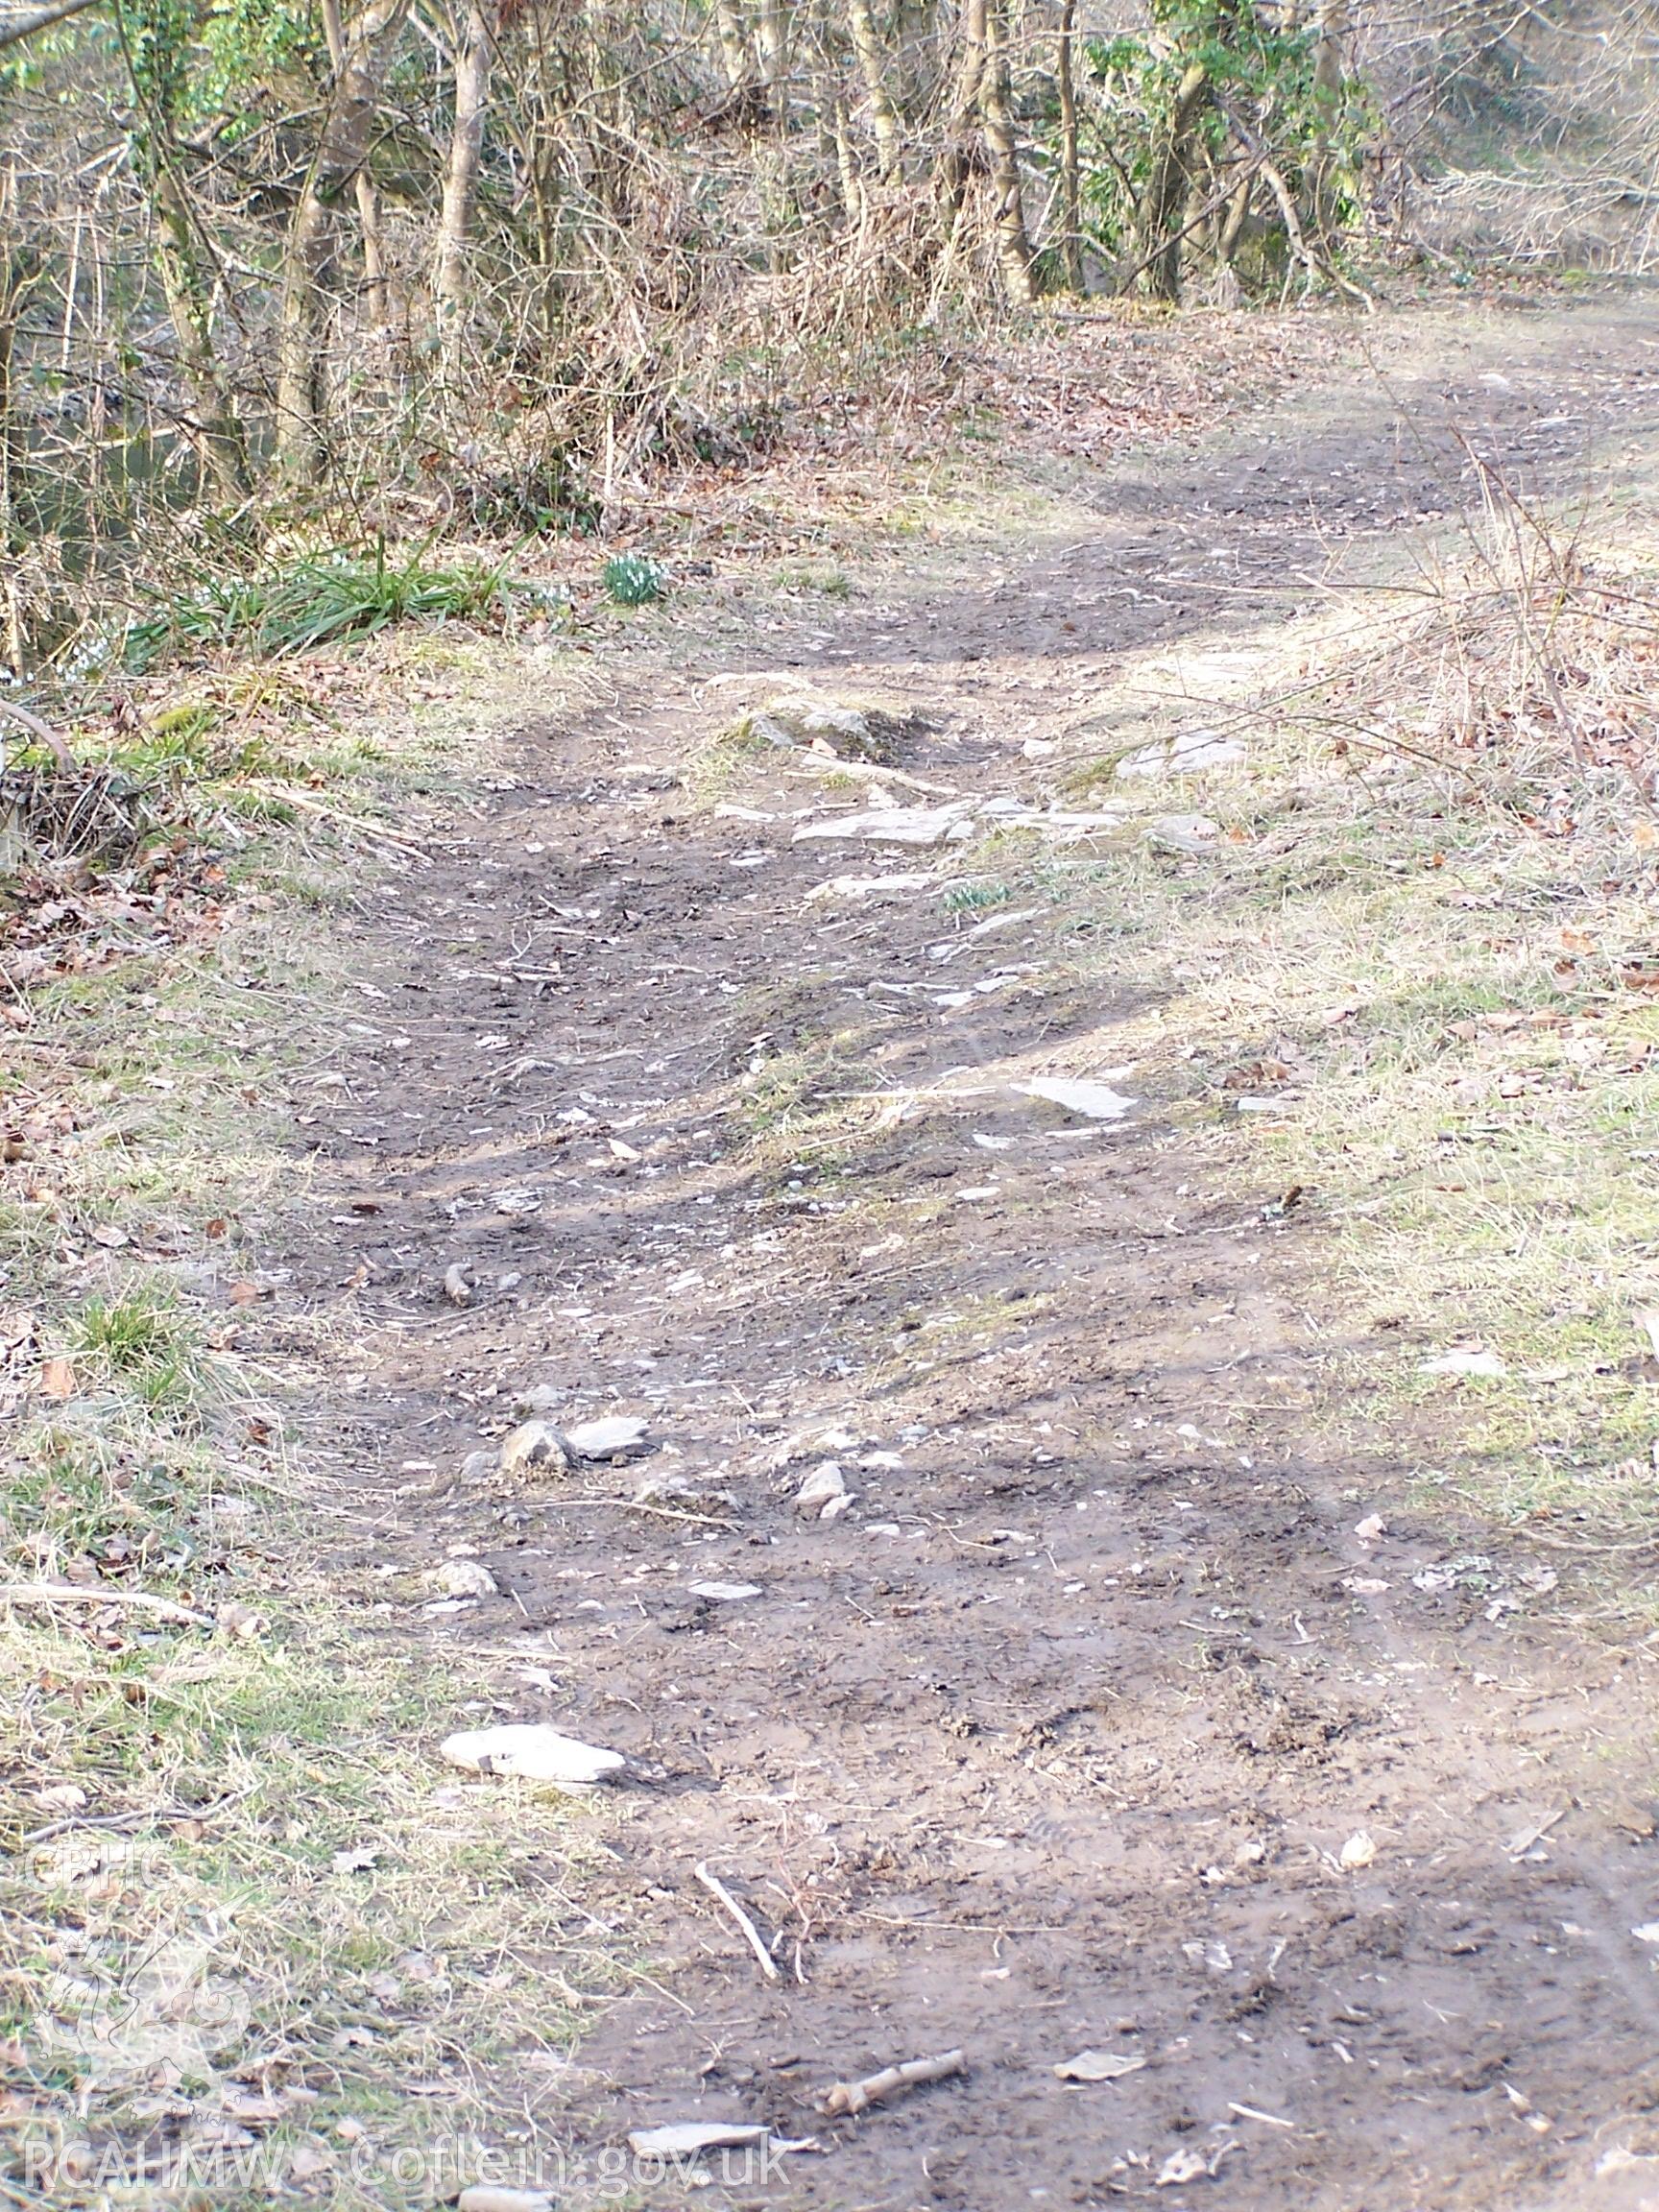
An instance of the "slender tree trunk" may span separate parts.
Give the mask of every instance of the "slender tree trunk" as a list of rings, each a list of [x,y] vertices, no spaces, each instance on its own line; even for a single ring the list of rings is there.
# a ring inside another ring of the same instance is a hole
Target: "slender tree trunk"
[[[1076,0],[1062,0],[1056,60],[1060,136],[1060,193],[1063,228],[1062,254],[1067,285],[1075,294],[1083,291],[1079,139],[1074,65]]]
[[[23,438],[15,408],[14,363],[16,327],[23,303],[36,276],[29,253],[15,240],[11,219],[15,204],[15,162],[12,159],[0,166],[0,661],[14,676],[24,673],[28,647],[17,556],[24,550],[23,534],[17,510],[25,465]]]
[[[367,162],[357,173],[354,188],[362,233],[366,310],[372,326],[382,336],[390,332],[390,302],[380,225],[379,200]],[[322,16],[330,62],[336,81],[345,64],[347,45],[339,0],[322,0]]]
[[[1172,303],[1180,297],[1182,248],[1181,230],[1190,181],[1188,160],[1199,111],[1209,92],[1209,73],[1203,60],[1195,60],[1188,63],[1179,82],[1166,127],[1142,198],[1139,250],[1146,264],[1153,297]]]
[[[343,52],[309,175],[292,221],[284,257],[277,340],[276,445],[284,470],[299,483],[314,481],[322,460],[321,425],[325,334],[324,287],[332,246],[336,213],[347,189],[362,169],[395,33],[400,28],[410,0],[370,0],[343,36]]]
[[[464,36],[456,54],[454,119],[439,232],[434,285],[442,361],[446,384],[456,386],[462,366],[472,275],[469,244],[483,145],[495,36],[494,11],[488,0],[470,0]]]
[[[862,209],[860,183],[843,103],[837,98],[831,108],[831,125],[835,150],[837,178],[846,225],[850,228],[860,220]]]
[[[192,213],[177,173],[169,164],[157,168],[151,187],[156,225],[156,265],[173,325],[180,371],[198,418],[192,440],[220,494],[234,503],[246,498],[252,490],[252,474],[244,431],[218,359],[212,334],[209,292],[202,272]]]
[[[787,26],[781,0],[760,0],[757,31],[762,78],[771,110],[779,121],[786,120],[788,54]]]
[[[1000,22],[1001,0],[988,0],[983,12],[984,63],[980,79],[980,110],[995,199],[995,223],[998,256],[1008,300],[1017,306],[1029,305],[1034,298],[1031,247],[1025,220],[1016,141],[1008,106],[1008,74]]]
[[[391,299],[380,222],[379,196],[367,165],[357,173],[354,188],[363,240],[366,316],[377,334],[388,335],[391,325]]]
[[[1310,171],[1309,197],[1310,229],[1323,242],[1328,243],[1335,229],[1337,210],[1334,176],[1334,133],[1345,89],[1344,48],[1349,30],[1348,0],[1320,0],[1315,21],[1313,86],[1319,132]]]
[[[155,224],[153,257],[174,331],[180,375],[198,420],[186,428],[205,471],[221,496],[237,503],[246,498],[253,486],[245,433],[214,347],[210,289],[203,267],[202,235],[178,165],[175,100],[152,74],[140,68],[123,11],[116,10],[115,22],[138,117],[131,135],[134,165],[147,192]]]
[[[730,88],[738,93],[753,81],[750,54],[742,21],[733,0],[715,0],[713,16],[717,37]]]
[[[864,83],[878,151],[878,167],[882,179],[894,177],[901,168],[901,147],[898,116],[884,79],[882,51],[869,0],[848,0],[850,32]]]
[[[953,239],[979,153],[979,100],[985,63],[987,0],[964,0],[960,16],[962,46],[935,173],[942,221]]]

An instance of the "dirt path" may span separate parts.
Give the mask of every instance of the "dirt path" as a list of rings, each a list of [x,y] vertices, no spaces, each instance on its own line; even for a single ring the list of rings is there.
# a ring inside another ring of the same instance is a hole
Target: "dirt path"
[[[1304,1422],[1315,1385],[1322,1228],[1216,1182],[1172,1135],[1152,1085],[1121,1123],[1093,1124],[1023,1094],[1033,1075],[1110,1076],[1131,989],[1056,957],[1053,916],[943,902],[950,854],[791,836],[860,800],[781,757],[742,768],[718,810],[679,774],[784,667],[925,718],[901,743],[906,775],[981,799],[1041,794],[1026,739],[1051,740],[1118,653],[1154,638],[1247,637],[1277,617],[1299,578],[1452,504],[1464,455],[1399,432],[1373,390],[1310,401],[1268,435],[1103,477],[1095,530],[1029,549],[962,591],[854,604],[673,668],[638,664],[599,706],[525,721],[488,819],[359,938],[369,1044],[320,1105],[330,1239],[299,1259],[304,1289],[338,1311],[359,1386],[338,1448],[386,1518],[363,1563],[479,1555],[503,1594],[429,1623],[498,1666],[497,1719],[548,1719],[633,1762],[605,1829],[616,1871],[592,1899],[654,1977],[606,2013],[564,2078],[526,2077],[527,2111],[551,2139],[588,2152],[655,2120],[763,2119],[822,2153],[653,2200],[998,2212],[1028,2202],[1377,2208],[1649,2203],[1659,1988],[1635,1929],[1659,1913],[1646,1655],[1526,1629],[1431,1571],[1466,1537],[1412,1508],[1392,1438],[1335,1465]],[[1659,360],[1635,321],[1496,334],[1445,363],[1465,415],[1545,469],[1572,464],[1587,423],[1636,404]],[[649,1417],[651,1458],[509,1487],[459,1467],[511,1426],[515,1393],[551,1385],[563,1422],[615,1409]],[[810,2097],[827,2082],[957,2045],[972,2072],[859,2122],[817,2120]],[[744,1903],[778,1961],[772,1982],[693,1874],[706,1862]],[[829,1524],[792,1511],[793,1490],[832,1458],[855,1503]],[[870,900],[809,897],[828,878],[931,872],[940,883]],[[1065,2085],[1052,2068],[1087,2047],[1144,2062],[1112,2084]],[[476,1287],[462,1312],[440,1290],[456,1262]]]

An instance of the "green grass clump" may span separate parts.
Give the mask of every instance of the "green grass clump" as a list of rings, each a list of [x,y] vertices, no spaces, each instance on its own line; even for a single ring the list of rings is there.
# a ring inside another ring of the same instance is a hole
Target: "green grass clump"
[[[513,589],[502,566],[478,564],[428,565],[423,546],[399,563],[389,562],[383,539],[369,556],[335,547],[300,555],[251,575],[203,577],[194,589],[157,599],[153,613],[127,625],[116,655],[127,669],[141,674],[168,657],[233,649],[272,658],[301,653],[346,638],[367,637],[395,624],[415,619],[475,620],[494,611]]]
[[[85,1366],[139,1398],[152,1411],[180,1412],[196,1406],[207,1392],[208,1366],[193,1319],[162,1289],[145,1284],[113,1298],[94,1297],[83,1308],[75,1326],[72,1343],[75,1358]]]
[[[615,605],[635,607],[657,602],[664,596],[665,577],[661,567],[646,557],[631,553],[612,556],[605,564],[601,578],[607,594]]]

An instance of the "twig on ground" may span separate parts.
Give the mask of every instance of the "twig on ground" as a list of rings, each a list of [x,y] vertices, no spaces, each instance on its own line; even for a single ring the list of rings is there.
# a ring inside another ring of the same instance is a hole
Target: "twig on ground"
[[[242,1791],[202,1808],[163,1807],[114,1815],[75,1815],[47,1824],[23,1836],[24,1845],[37,1845],[66,1833],[89,1830],[119,1831],[155,1824],[170,1824],[210,1820],[228,1809],[245,1801],[251,1791]]]
[[[704,1527],[718,1527],[740,1533],[740,1525],[730,1519],[715,1515],[685,1512],[638,1500],[609,1497],[602,1494],[576,1494],[548,1500],[543,1503],[543,1510],[557,1510],[570,1505],[587,1504],[607,1506],[625,1511],[637,1512]]]
[[[0,699],[0,711],[18,722],[50,750],[59,767],[67,770],[73,770],[77,764],[65,740],[45,721],[13,701]],[[0,745],[0,765],[4,764],[4,748]]]
[[[216,1624],[212,1616],[147,1593],[53,1583],[0,1584],[0,1604],[32,1605],[84,1604],[122,1606],[150,1612],[158,1618],[185,1624],[213,1628]]]
[[[430,857],[427,847],[371,819],[350,813],[309,796],[299,793],[286,783],[260,781],[249,783],[247,787],[262,791],[292,806],[363,834],[409,856],[424,860]]]
[[[965,2055],[960,2048],[943,2054],[898,2064],[858,2081],[834,2083],[815,2100],[818,2111],[828,2117],[858,2114],[872,2104],[882,2102],[915,2087],[967,2073]]]
[[[700,1863],[694,1869],[696,1879],[729,1912],[743,1934],[767,1979],[774,1982],[780,1980],[780,1971],[764,1945],[754,1922],[726,1887],[709,1869],[706,1863]]]

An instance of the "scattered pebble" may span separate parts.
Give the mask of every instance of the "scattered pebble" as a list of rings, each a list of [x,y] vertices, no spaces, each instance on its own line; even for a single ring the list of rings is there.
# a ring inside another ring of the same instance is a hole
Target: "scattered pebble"
[[[1089,2049],[1052,2067],[1053,2074],[1062,2080],[1093,2083],[1117,2080],[1143,2069],[1147,2061],[1142,2056],[1119,2055]]]

